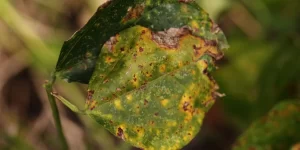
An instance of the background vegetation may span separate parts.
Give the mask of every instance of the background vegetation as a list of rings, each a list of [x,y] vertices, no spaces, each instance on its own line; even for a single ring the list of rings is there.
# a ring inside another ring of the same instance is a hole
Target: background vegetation
[[[277,103],[285,100],[300,99],[300,1],[292,0],[196,0],[222,28],[226,35],[231,48],[225,52],[225,57],[218,63],[219,69],[213,74],[220,87],[220,92],[225,93],[226,96],[218,100],[206,117],[202,129],[196,138],[183,149],[229,149],[241,133],[247,129],[253,121],[264,115]],[[104,0],[0,0],[0,149],[59,149],[61,146],[58,140],[46,94],[42,86],[44,80],[48,78],[56,63],[60,49],[64,40],[68,39],[76,30],[83,26]],[[59,105],[63,126],[67,140],[71,148],[75,150],[88,149],[132,149],[132,147],[114,137],[92,120],[85,116],[76,115],[62,105]],[[56,89],[65,96],[75,101],[76,105],[83,105],[86,86],[77,84],[67,84],[61,81],[57,83]]]

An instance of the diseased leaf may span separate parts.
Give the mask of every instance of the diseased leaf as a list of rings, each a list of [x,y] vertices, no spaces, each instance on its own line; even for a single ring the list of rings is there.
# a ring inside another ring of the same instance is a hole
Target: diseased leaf
[[[137,147],[145,149],[179,149],[191,141],[199,131],[205,114],[213,104],[216,98],[220,94],[215,91],[219,88],[209,74],[215,69],[214,61],[220,59],[223,55],[222,49],[227,48],[226,38],[218,26],[213,23],[202,9],[191,0],[138,0],[126,1],[116,0],[100,8],[87,24],[68,41],[63,46],[56,68],[56,75],[69,81],[76,81],[89,84],[85,109],[82,111],[58,94],[51,93],[72,110],[88,115],[116,136]]]
[[[275,106],[268,114],[268,115],[253,123],[247,131],[239,138],[234,147],[234,150],[243,150],[247,149],[264,150],[269,149],[274,150],[278,150],[289,149],[296,146],[300,139],[300,125],[299,127],[300,121],[300,101],[286,101],[288,102],[283,102]]]
[[[194,1],[166,0],[114,0],[108,2],[100,7],[94,15],[85,26],[73,35],[69,40],[64,43],[56,67],[56,75],[69,82],[73,82],[74,81],[84,83],[88,83],[91,76],[94,70],[95,64],[103,44],[112,36],[127,28],[137,25],[140,25],[151,29],[154,31],[163,31],[173,27],[175,28],[186,27],[190,29],[194,35],[200,36],[205,39],[210,40],[216,40],[221,48],[226,48],[227,46],[226,40],[222,32],[209,18],[208,14],[201,9]]]
[[[223,54],[214,42],[205,40],[199,37],[192,35],[190,30],[186,28],[172,28],[164,32],[153,32],[147,28],[139,26],[135,26],[119,33],[105,44],[99,57],[97,63],[95,70],[89,84],[85,113],[102,125],[112,133],[117,136],[137,147],[148,149],[178,149],[189,143],[198,132],[205,114],[214,102],[215,98],[218,94],[216,91],[218,87],[208,74],[213,69],[214,65],[213,60],[220,58]],[[78,111],[68,101],[61,100],[73,110]]]

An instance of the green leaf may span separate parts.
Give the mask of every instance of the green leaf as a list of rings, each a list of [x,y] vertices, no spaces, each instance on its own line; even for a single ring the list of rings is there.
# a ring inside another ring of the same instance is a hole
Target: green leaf
[[[210,20],[208,14],[201,9],[195,2],[191,1],[165,0],[155,0],[157,1],[149,0],[113,0],[115,1],[110,1],[100,7],[94,15],[85,26],[73,35],[69,40],[64,43],[56,67],[56,75],[69,82],[73,82],[74,81],[84,83],[88,83],[93,72],[98,56],[103,45],[112,36],[127,28],[137,25],[140,25],[151,29],[154,31],[163,31],[173,27],[186,27],[190,28],[194,35],[200,36],[205,39],[210,40],[215,40],[219,42],[218,46],[225,48],[227,47],[227,43],[222,31]]]
[[[275,150],[290,149],[300,141],[300,125],[299,127],[300,121],[300,101],[287,101],[277,104],[268,114],[268,115],[253,123],[250,127],[238,140],[234,146],[234,150],[242,150],[247,149],[263,150],[270,149]]]

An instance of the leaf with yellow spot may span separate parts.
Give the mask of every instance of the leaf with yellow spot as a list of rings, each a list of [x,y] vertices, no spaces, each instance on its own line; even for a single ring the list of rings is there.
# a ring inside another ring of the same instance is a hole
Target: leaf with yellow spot
[[[227,47],[226,39],[221,30],[209,19],[208,15],[194,1],[162,0],[132,0],[128,1],[114,0],[105,7],[101,7],[86,25],[69,40],[63,46],[56,68],[56,75],[69,81],[76,81],[89,84],[85,110],[81,110],[59,95],[53,94],[72,110],[88,115],[116,136],[137,147],[145,149],[179,149],[190,142],[199,131],[205,114],[213,104],[217,95],[216,91],[218,87],[209,73],[215,69],[214,62],[223,56],[223,49]]]
[[[221,49],[227,47],[227,43],[223,33],[218,26],[211,21],[207,13],[202,10],[194,1],[190,1],[186,2],[178,0],[111,0],[99,7],[97,11],[87,23],[85,26],[78,31],[68,40],[63,44],[55,71],[55,75],[69,82],[73,82],[88,83],[94,71],[97,60],[102,48],[105,43],[110,50],[118,40],[118,36],[111,38],[111,37],[128,28],[138,25],[151,29],[153,31],[163,31],[172,28],[178,28],[185,27],[190,29],[193,34],[201,37],[207,40],[216,40]],[[114,61],[114,57],[106,59],[108,63]]]
[[[91,78],[88,89],[89,93],[88,98],[98,102],[93,104],[93,109],[87,109],[83,112],[97,121],[115,135],[137,147],[148,149],[178,149],[189,143],[199,131],[205,114],[213,104],[216,96],[217,85],[208,74],[208,69],[214,65],[214,60],[219,59],[223,54],[220,48],[216,45],[207,44],[211,42],[192,34],[190,30],[186,28],[172,28],[172,34],[168,31],[156,32],[141,26],[134,26],[123,31],[118,34],[117,41],[112,47],[104,46],[96,64],[96,68]],[[113,57],[115,61],[108,63],[106,58],[111,58]],[[195,45],[201,46],[195,54]],[[159,36],[159,41],[152,37]],[[178,62],[182,62],[181,66]],[[169,44],[173,45],[171,48]]]

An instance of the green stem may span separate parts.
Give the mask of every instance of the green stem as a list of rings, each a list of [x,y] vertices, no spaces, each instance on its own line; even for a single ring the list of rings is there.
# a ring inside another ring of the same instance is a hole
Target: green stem
[[[56,79],[56,77],[54,73],[51,75],[51,79],[45,83],[45,86],[48,97],[49,102],[52,110],[52,114],[54,119],[56,128],[62,145],[63,150],[67,150],[69,149],[68,146],[66,139],[63,132],[61,123],[58,109],[56,104],[55,97],[51,94],[52,92],[52,87]]]

